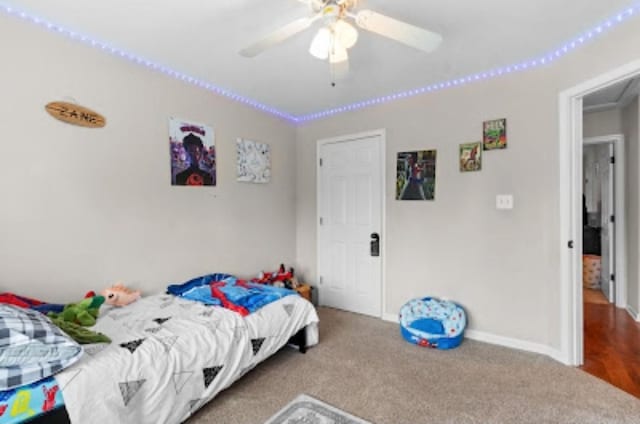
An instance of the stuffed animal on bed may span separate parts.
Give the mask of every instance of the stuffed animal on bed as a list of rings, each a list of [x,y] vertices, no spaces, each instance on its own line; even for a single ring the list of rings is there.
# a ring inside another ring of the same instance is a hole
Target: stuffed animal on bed
[[[139,299],[141,295],[141,291],[134,291],[126,287],[121,283],[117,283],[109,288],[103,290],[101,293],[105,298],[105,302],[107,305],[118,306],[125,306]]]
[[[299,284],[294,274],[294,269],[290,267],[287,272],[284,265],[285,264],[281,264],[278,271],[272,272],[261,272],[256,279],[250,281],[263,284],[269,284],[277,287],[294,289],[298,287]]]
[[[77,342],[81,344],[102,343],[108,343],[112,340],[105,335],[88,329],[87,327],[93,326],[96,322],[100,306],[104,303],[105,299],[103,296],[89,296],[79,302],[66,305],[61,313],[50,312],[47,314],[51,319],[51,321],[69,336]]]
[[[65,305],[61,313],[50,312],[46,315],[55,320],[60,319],[67,322],[71,322],[82,326],[89,327],[95,325],[98,315],[100,306],[105,302],[105,298],[102,296],[94,296],[83,299],[79,302]]]

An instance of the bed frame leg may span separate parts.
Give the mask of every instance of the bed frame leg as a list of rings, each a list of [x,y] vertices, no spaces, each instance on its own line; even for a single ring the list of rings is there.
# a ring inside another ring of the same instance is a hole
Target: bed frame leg
[[[291,338],[290,342],[298,347],[300,353],[305,354],[307,349],[306,344],[306,327],[305,327],[301,329]]]

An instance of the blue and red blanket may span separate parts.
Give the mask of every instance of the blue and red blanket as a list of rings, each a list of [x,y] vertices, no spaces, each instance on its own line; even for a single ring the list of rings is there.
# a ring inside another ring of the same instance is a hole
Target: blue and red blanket
[[[51,312],[62,312],[64,305],[62,304],[52,304],[36,299],[23,296],[8,292],[0,293],[0,303],[5,304],[9,304],[25,308],[36,310],[44,314]]]
[[[268,304],[286,296],[296,294],[293,290],[241,280],[230,274],[216,273],[196,278],[181,284],[167,286],[167,293],[187,299],[201,302],[210,305],[221,306],[239,313],[244,317]]]

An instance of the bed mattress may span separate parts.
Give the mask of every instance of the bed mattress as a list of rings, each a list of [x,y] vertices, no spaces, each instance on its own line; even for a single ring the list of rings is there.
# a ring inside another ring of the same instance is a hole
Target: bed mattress
[[[302,328],[307,327],[307,345],[311,346],[318,341],[317,325],[318,319],[314,306],[299,296],[288,296],[266,306],[244,318],[235,312],[219,307],[214,307],[168,295],[153,295],[122,308],[104,310],[93,330],[104,333],[112,339],[112,344],[85,345],[85,354],[81,360],[56,376],[71,423],[107,422],[118,423],[181,423],[218,393],[286,344],[288,340]]]

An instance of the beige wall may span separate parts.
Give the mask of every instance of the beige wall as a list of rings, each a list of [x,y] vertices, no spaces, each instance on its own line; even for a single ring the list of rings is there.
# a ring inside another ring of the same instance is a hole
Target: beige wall
[[[382,128],[387,128],[386,180],[386,296],[385,313],[394,314],[408,298],[424,295],[444,296],[461,302],[469,312],[470,328],[559,348],[559,254],[565,246],[559,237],[558,160],[558,92],[640,57],[640,27],[629,23],[551,66],[317,121],[295,129],[274,118],[13,19],[0,16],[0,40],[20,40],[20,43],[4,43],[1,116],[3,165],[0,169],[0,288],[60,302],[121,279],[146,291],[160,291],[166,284],[215,270],[242,274],[295,259],[299,270],[313,284],[316,279],[316,139]],[[178,116],[214,126],[219,160],[217,188],[195,189],[169,186],[168,116]],[[400,202],[394,200],[395,156],[401,150],[438,148],[436,201],[430,202]],[[267,186],[236,184],[234,140],[239,135],[272,144],[273,180]],[[509,149],[485,153],[481,173],[458,173],[458,143],[480,140],[483,119],[508,118]],[[45,114],[42,107],[49,101],[71,98],[104,114],[109,121],[105,129],[91,130],[62,124]],[[496,211],[495,194],[510,193],[516,198],[514,211]]]
[[[118,280],[147,291],[161,291],[168,283],[215,271],[249,274],[294,261],[295,129],[279,120],[162,75],[14,19],[0,16],[0,38],[2,45],[0,124],[2,159],[0,170],[0,291],[12,291],[53,301],[68,301],[83,296],[88,289],[98,290]],[[214,188],[171,187],[167,121],[170,115],[214,126],[218,156],[218,186]],[[272,145],[273,182],[262,186],[235,182],[235,137],[247,137]],[[108,120],[104,129],[86,129],[61,123],[44,113],[45,103],[70,98],[103,114]]]
[[[629,24],[582,48],[548,67],[361,110],[308,124],[298,129],[297,174],[297,262],[310,281],[316,282],[316,188],[315,172],[316,140],[379,128],[387,129],[386,170],[387,174],[386,221],[386,295],[385,314],[395,314],[403,303],[413,297],[427,295],[443,296],[459,301],[468,309],[471,329],[560,348],[560,251],[567,247],[559,235],[558,95],[561,91],[640,57],[640,26]],[[404,202],[394,200],[395,157],[398,151],[428,148],[438,149],[436,200],[431,202]],[[508,148],[503,151],[484,152],[482,172],[461,174],[458,170],[458,143],[480,140],[483,119],[508,118]],[[495,195],[510,192],[516,198],[513,211],[495,210]]]
[[[640,187],[640,174],[638,168],[640,161],[639,130],[640,114],[638,96],[622,111],[622,118],[623,132],[625,137],[626,157],[625,169],[626,173],[626,213],[627,221],[626,225],[627,239],[627,304],[633,309],[636,314],[640,311],[640,266],[639,262],[640,254],[639,240],[640,236],[640,227],[638,221],[640,214],[640,209],[638,187]]]
[[[616,134],[620,134],[622,131],[621,112],[618,108],[596,112],[587,112],[583,114],[583,135],[585,138],[590,137],[595,137]]]

